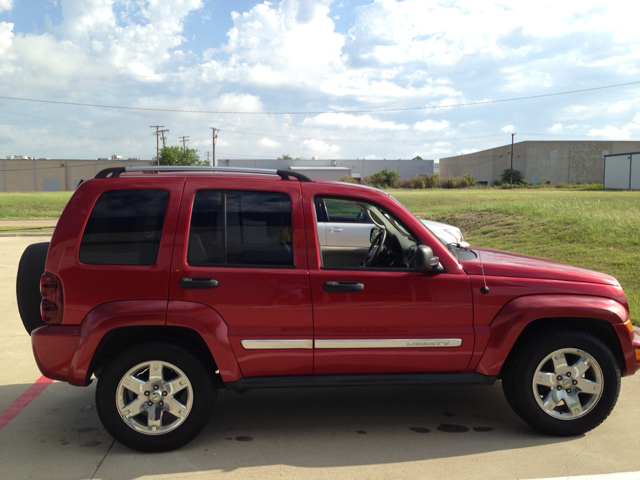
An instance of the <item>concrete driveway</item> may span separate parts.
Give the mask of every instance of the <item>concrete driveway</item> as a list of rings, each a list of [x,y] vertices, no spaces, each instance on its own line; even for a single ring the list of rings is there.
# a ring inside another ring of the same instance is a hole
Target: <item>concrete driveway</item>
[[[640,471],[639,401],[640,397],[640,375],[623,379],[622,393],[614,412],[602,426],[583,436],[557,439],[536,433],[512,413],[503,396],[500,383],[490,387],[429,387],[273,390],[251,391],[243,395],[222,391],[207,427],[197,439],[178,451],[160,454],[142,454],[117,445],[101,426],[95,410],[94,385],[84,389],[57,382],[33,385],[42,377],[33,360],[29,337],[21,325],[15,299],[15,278],[20,255],[28,244],[49,239],[45,237],[0,237],[0,361],[4,367],[0,372],[0,477],[4,479],[45,478],[49,479],[226,478],[446,478],[501,479],[559,477]],[[629,473],[623,477],[606,475],[600,478],[640,478],[639,473]]]

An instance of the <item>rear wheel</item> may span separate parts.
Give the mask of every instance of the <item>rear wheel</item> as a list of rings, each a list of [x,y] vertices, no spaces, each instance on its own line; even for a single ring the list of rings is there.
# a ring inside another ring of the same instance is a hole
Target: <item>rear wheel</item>
[[[121,443],[133,449],[144,451],[166,451],[181,447],[196,437],[206,424],[211,411],[215,395],[215,386],[211,375],[204,365],[186,349],[170,343],[160,342],[149,342],[136,345],[114,357],[102,371],[96,392],[96,404],[101,421],[109,433]]]
[[[615,405],[620,391],[621,377],[620,368],[611,350],[599,338],[584,332],[567,330],[556,332],[551,332],[529,343],[511,357],[503,372],[503,387],[507,400],[515,412],[533,427],[545,433],[558,436],[578,435],[593,429],[606,419]]]

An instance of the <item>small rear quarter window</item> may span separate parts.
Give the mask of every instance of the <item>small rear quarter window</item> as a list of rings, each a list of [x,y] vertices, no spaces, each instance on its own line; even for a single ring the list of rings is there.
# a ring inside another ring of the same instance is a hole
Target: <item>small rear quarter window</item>
[[[79,259],[82,263],[91,264],[122,265],[151,265],[156,262],[160,243],[169,194],[166,190],[144,189],[107,190],[97,200],[87,222],[83,235],[79,251]]]

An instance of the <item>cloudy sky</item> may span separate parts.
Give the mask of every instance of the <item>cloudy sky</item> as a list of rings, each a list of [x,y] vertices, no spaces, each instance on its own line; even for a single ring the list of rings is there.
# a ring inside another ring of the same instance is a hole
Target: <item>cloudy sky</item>
[[[220,129],[216,150],[217,158],[274,158],[283,154],[305,158],[439,158],[509,143],[513,131],[517,140],[572,140],[639,139],[640,132],[640,32],[629,2],[578,0],[524,2],[509,0],[271,0],[0,0],[0,127],[0,158],[13,154],[54,158],[96,158],[113,154],[148,159],[155,155],[154,124],[168,129],[168,144],[177,145],[184,134],[204,158],[211,149],[211,126]]]

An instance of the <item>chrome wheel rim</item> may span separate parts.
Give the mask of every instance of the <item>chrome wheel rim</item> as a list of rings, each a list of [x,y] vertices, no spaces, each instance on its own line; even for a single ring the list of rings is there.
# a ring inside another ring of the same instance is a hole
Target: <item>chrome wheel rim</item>
[[[131,428],[146,435],[158,435],[167,433],[179,427],[187,418],[192,408],[193,400],[193,388],[187,376],[173,364],[163,361],[150,361],[141,363],[133,367],[123,376],[118,385],[116,393],[116,405],[121,418]]]
[[[602,370],[598,363],[591,355],[584,351],[572,348],[565,348],[554,351],[544,358],[537,367],[533,377],[532,386],[534,396],[540,408],[547,414],[554,418],[564,420],[572,420],[588,414],[597,404],[603,394],[604,380]]]

